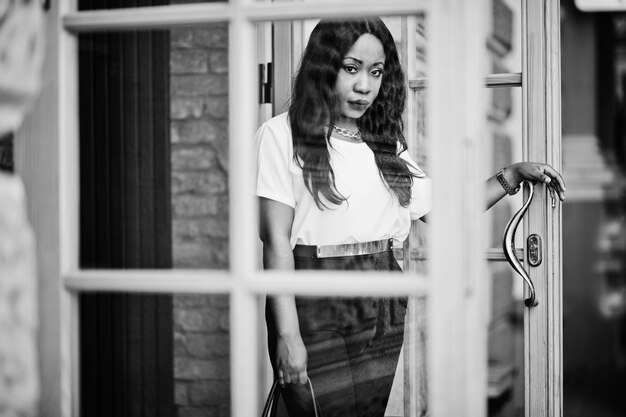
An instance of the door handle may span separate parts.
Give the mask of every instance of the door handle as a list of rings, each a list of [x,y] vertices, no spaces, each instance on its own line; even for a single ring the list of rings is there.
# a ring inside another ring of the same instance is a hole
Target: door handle
[[[511,266],[525,281],[529,289],[529,297],[524,300],[524,304],[528,307],[533,307],[538,305],[538,301],[536,299],[535,287],[528,273],[524,268],[515,255],[516,250],[514,240],[516,230],[521,220],[528,209],[532,200],[534,193],[534,186],[532,182],[526,180],[522,184],[528,185],[529,189],[529,193],[528,198],[521,208],[509,221],[505,229],[503,244],[504,255]]]

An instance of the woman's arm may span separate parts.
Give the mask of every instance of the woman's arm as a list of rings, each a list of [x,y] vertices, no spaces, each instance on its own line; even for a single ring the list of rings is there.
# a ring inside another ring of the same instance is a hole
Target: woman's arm
[[[288,383],[296,383],[305,384],[308,380],[306,369],[307,361],[307,352],[300,335],[298,319],[294,296],[288,295],[268,297],[268,302],[277,326],[277,343],[276,362],[278,378],[281,385]],[[265,269],[277,269],[294,270],[294,262],[290,240],[291,229],[294,217],[294,209],[288,205],[264,198],[260,198],[260,237],[263,243],[263,263]]]
[[[561,201],[565,201],[565,195],[566,187],[561,175],[549,165],[545,164],[530,162],[523,162],[514,164],[503,169],[504,178],[513,189],[517,188],[523,180],[528,180],[541,182],[546,184],[553,197],[556,194]],[[499,182],[496,174],[488,179],[485,184],[486,189],[485,196],[485,210],[489,209],[501,199],[507,195],[503,187]],[[420,220],[427,222],[427,215],[423,215]]]
[[[528,180],[545,183],[553,196],[556,194],[561,201],[565,201],[565,184],[560,174],[549,165],[545,164],[530,162],[523,162],[514,164],[504,168],[503,173],[504,178],[513,189],[517,188],[523,180]],[[486,199],[485,206],[487,210],[491,207],[506,195],[505,190],[499,182],[496,175],[494,175],[486,181]]]

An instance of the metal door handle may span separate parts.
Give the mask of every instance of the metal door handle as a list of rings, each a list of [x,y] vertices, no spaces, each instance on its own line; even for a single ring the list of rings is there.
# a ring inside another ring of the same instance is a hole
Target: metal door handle
[[[536,300],[535,287],[528,273],[524,268],[515,255],[515,246],[514,241],[516,229],[531,203],[534,193],[534,187],[532,182],[528,181],[524,181],[521,185],[526,184],[529,188],[529,195],[527,200],[518,212],[511,218],[506,227],[505,230],[503,242],[503,248],[505,256],[511,266],[524,280],[528,286],[529,290],[529,297],[524,300],[524,304],[528,307],[533,307],[538,305],[538,301]]]

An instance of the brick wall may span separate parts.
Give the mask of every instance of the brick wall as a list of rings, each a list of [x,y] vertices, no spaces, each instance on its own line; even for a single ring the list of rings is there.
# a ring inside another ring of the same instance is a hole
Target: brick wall
[[[206,26],[190,28],[186,27],[171,30],[170,70],[171,74],[171,98],[173,258],[175,268],[200,268],[221,269],[228,268],[228,53],[228,28],[226,24],[214,24]],[[224,417],[230,415],[229,336],[229,320],[228,297],[224,295],[175,295],[174,300],[174,347],[175,403],[180,417]]]

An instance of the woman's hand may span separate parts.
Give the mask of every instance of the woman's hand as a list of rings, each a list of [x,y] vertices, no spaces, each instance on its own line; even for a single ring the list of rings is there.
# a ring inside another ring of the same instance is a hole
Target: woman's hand
[[[557,195],[560,200],[564,202],[566,188],[562,176],[553,168],[547,164],[531,162],[522,162],[513,164],[503,169],[503,174],[504,178],[512,189],[516,188],[525,180],[546,184],[553,198]],[[506,195],[504,189],[497,179],[497,174],[486,180],[485,206],[487,210],[491,207]]]
[[[308,380],[307,369],[307,351],[300,335],[291,335],[287,336],[279,336],[277,341],[276,364],[279,383],[283,386],[286,384],[306,384]]]
[[[517,163],[505,168],[503,174],[506,180],[515,188],[524,180],[530,180],[534,182],[540,182],[546,184],[553,198],[557,195],[561,201],[565,201],[565,194],[566,188],[562,176],[553,168],[547,164],[530,162]]]

